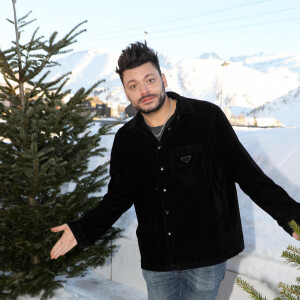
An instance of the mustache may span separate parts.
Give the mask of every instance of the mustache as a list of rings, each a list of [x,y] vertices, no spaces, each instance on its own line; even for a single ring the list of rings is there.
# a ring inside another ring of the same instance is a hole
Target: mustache
[[[147,95],[142,97],[138,100],[138,104],[139,103],[145,99],[151,97],[157,97],[157,95],[155,94],[149,94]]]

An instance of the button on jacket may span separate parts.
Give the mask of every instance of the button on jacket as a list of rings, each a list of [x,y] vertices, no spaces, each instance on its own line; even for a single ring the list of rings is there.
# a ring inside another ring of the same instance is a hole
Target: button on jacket
[[[137,235],[141,256],[141,267],[146,270],[161,271],[202,267],[220,263],[236,255],[243,250],[244,244],[235,182],[263,209],[275,219],[288,233],[292,233],[287,223],[293,219],[300,222],[300,204],[295,201],[279,186],[263,173],[241,144],[227,119],[219,107],[206,101],[184,98],[173,92],[168,92],[168,96],[177,101],[175,114],[159,142],[151,132],[143,120],[143,116],[139,113],[116,133],[111,155],[110,173],[111,177],[108,187],[108,192],[98,206],[86,214],[81,220],[68,223],[78,243],[86,244],[94,242],[104,234],[120,216],[134,204],[138,221]]]

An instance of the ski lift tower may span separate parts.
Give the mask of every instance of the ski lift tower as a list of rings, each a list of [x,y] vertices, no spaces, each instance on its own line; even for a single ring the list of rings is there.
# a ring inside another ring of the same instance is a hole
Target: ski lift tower
[[[225,114],[228,119],[230,119],[231,115],[231,111],[229,107],[228,106],[224,107],[225,106],[224,103],[223,96],[224,80],[224,68],[229,65],[229,62],[225,61],[221,64],[222,69],[221,88],[221,101],[220,106],[222,110]]]
[[[225,61],[221,64],[222,68],[221,83],[221,97],[220,106],[223,111],[224,106],[223,95],[223,89],[224,73],[224,68],[229,65],[229,62]]]

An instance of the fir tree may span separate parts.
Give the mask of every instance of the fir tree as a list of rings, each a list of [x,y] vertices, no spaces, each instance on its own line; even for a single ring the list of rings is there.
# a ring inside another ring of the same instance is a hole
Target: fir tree
[[[76,247],[69,253],[57,260],[51,260],[49,253],[59,236],[50,232],[50,228],[79,218],[84,213],[97,205],[100,200],[97,195],[106,184],[107,176],[107,163],[99,166],[89,166],[89,159],[93,156],[103,156],[105,149],[100,147],[101,136],[109,133],[110,127],[102,126],[95,135],[91,130],[93,123],[92,116],[82,104],[100,82],[95,83],[92,87],[86,90],[82,88],[73,95],[64,89],[69,73],[51,81],[47,80],[51,67],[59,64],[52,59],[57,55],[68,52],[68,47],[76,41],[76,37],[85,30],[80,30],[81,22],[61,39],[57,38],[58,33],[54,32],[48,40],[38,34],[38,29],[34,31],[30,40],[24,43],[21,42],[22,29],[34,20],[27,21],[30,13],[20,19],[16,19],[15,0],[13,0],[14,20],[7,20],[15,26],[16,40],[10,49],[4,51],[0,50],[0,70],[6,82],[0,86],[0,255],[0,299],[15,299],[21,294],[40,295],[42,300],[53,296],[55,289],[62,286],[63,280],[56,275],[64,275],[68,277],[83,276],[89,266],[95,267],[103,264],[112,251],[111,240],[119,236],[120,229],[110,229],[102,240],[89,247]],[[64,193],[61,187],[69,183],[74,183],[74,190]],[[64,100],[69,96],[69,101]]]
[[[296,283],[292,285],[287,284],[280,282],[278,285],[280,295],[273,300],[300,300],[300,277],[296,277]],[[286,251],[283,251],[282,255],[286,260],[286,262],[291,264],[298,269],[300,269],[300,248],[291,246],[288,246]],[[237,281],[237,285],[244,289],[249,295],[251,299],[258,300],[267,300],[267,298],[262,296],[255,288],[245,281],[238,277]],[[300,228],[294,220],[290,224],[291,227],[298,236],[300,236]]]

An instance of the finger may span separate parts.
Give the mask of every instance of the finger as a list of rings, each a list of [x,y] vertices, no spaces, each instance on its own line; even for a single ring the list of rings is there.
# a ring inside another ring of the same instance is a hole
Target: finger
[[[76,246],[76,243],[72,242],[74,243],[68,245],[61,250],[61,256],[63,256],[64,255]]]
[[[77,245],[77,242],[75,238],[72,233],[69,233],[69,234],[65,232],[57,242],[52,249],[50,253],[51,258],[57,258],[61,255],[63,255]]]
[[[62,244],[58,244],[56,248],[51,251],[51,257],[52,259],[56,259],[60,256],[64,254],[61,253],[65,252],[67,246]]]
[[[293,237],[298,240],[300,240],[300,236],[295,232],[293,232]]]
[[[52,249],[50,253],[52,252],[56,252],[66,244],[65,238],[64,234],[65,235],[64,233],[62,236],[56,243]]]
[[[54,259],[56,259],[63,255],[63,253],[66,253],[66,249],[63,247],[59,248],[53,253],[53,254],[51,258]]]
[[[63,242],[64,233],[62,236],[56,243],[53,247],[50,253],[51,256],[55,256],[56,254],[57,253],[58,253],[63,246],[64,244],[64,240]]]
[[[57,232],[65,230],[66,228],[65,224],[55,227],[51,228],[52,233],[53,232]]]
[[[59,257],[64,255],[77,245],[77,242],[75,241],[73,241],[69,243],[59,243],[53,247],[52,251],[50,253],[52,259],[57,259]]]
[[[60,249],[62,246],[61,241],[60,243],[60,239],[54,246],[51,251],[50,254],[51,258],[54,258],[57,254],[58,252],[59,254]]]

